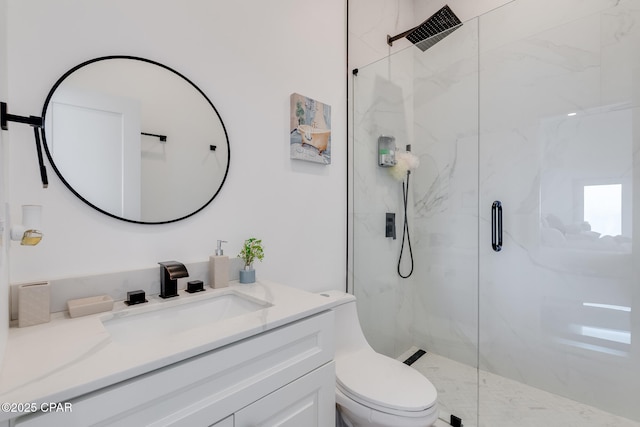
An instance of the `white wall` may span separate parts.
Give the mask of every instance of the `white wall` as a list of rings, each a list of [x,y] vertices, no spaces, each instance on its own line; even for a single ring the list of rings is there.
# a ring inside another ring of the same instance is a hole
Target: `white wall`
[[[447,4],[463,23],[475,18],[515,0],[449,0],[445,1],[441,0],[414,0],[415,8],[415,19],[419,21],[415,25],[419,24],[428,18],[446,4]]]
[[[49,167],[50,188],[41,189],[31,128],[14,125],[11,130],[10,202],[12,215],[19,215],[21,204],[36,203],[44,205],[43,242],[35,247],[21,247],[13,243],[11,249],[11,283],[154,267],[158,261],[174,259],[185,262],[203,261],[214,252],[216,239],[229,240],[225,253],[236,256],[244,239],[254,236],[264,239],[266,260],[257,266],[257,275],[311,291],[332,288],[343,289],[345,280],[346,190],[346,126],[345,43],[346,7],[344,1],[281,0],[277,2],[187,0],[182,2],[147,0],[100,0],[89,2],[78,0],[8,0],[8,61],[10,110],[16,114],[39,115],[50,86],[70,67],[93,57],[115,54],[142,56],[165,64],[184,74],[204,91],[216,106],[227,128],[231,146],[231,164],[226,184],[212,204],[195,216],[176,223],[156,226],[129,224],[97,213],[72,195]],[[294,91],[332,105],[332,165],[326,166],[289,159],[289,96]]]
[[[386,41],[387,34],[393,36],[415,26],[413,13],[414,7],[414,0],[349,0],[349,70],[355,68],[362,67],[386,57],[391,53],[407,48],[411,43],[404,39],[400,39],[389,46]]]
[[[0,0],[0,101],[5,101],[7,92],[7,53],[6,32],[7,0]],[[6,174],[8,161],[6,145],[8,144],[8,135],[4,132],[0,131],[0,164],[2,168],[0,172],[0,224],[5,220],[5,212],[7,188],[7,181]],[[0,231],[0,296],[8,296],[8,246],[6,237],[8,233],[6,225],[4,225],[5,230]],[[9,312],[8,297],[0,306],[0,364],[4,354],[8,328]]]

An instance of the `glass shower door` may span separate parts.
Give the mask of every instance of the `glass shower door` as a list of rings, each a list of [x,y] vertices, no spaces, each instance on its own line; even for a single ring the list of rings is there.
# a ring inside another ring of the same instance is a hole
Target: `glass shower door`
[[[396,267],[401,231],[402,190],[399,182],[389,174],[390,168],[378,166],[378,140],[381,136],[394,137],[397,148],[409,143],[412,134],[413,90],[413,50],[403,50],[394,55],[359,69],[353,77],[354,102],[353,122],[354,122],[352,167],[353,193],[353,273],[352,278],[353,292],[357,299],[358,313],[363,330],[369,342],[375,350],[391,357],[398,357],[412,346],[412,279],[404,280],[398,276]],[[395,214],[395,230],[396,238],[386,237],[386,213]]]
[[[438,389],[441,418],[448,420],[451,414],[461,418],[466,426],[476,425],[477,416],[478,258],[478,20],[467,22],[424,52],[413,46],[358,70],[353,79],[354,100],[353,121],[354,132],[352,164],[353,194],[353,290],[358,302],[358,314],[366,337],[375,350],[392,357],[403,359],[420,349],[427,353],[411,365],[424,374]],[[406,182],[406,175],[378,165],[378,140],[379,136],[394,136],[398,152],[405,152],[409,143],[420,164],[410,175],[407,216],[410,242],[402,240],[404,218],[402,181]],[[385,236],[387,214],[395,215],[396,238]],[[413,259],[413,273],[405,280],[398,274],[398,263],[404,276],[411,270],[411,255]]]
[[[479,362],[479,425],[488,427],[541,425],[566,426],[636,425],[640,418],[640,352],[635,334],[639,329],[639,262],[637,249],[640,221],[640,157],[640,28],[632,24],[640,17],[639,2],[517,0],[480,18],[479,139]],[[497,252],[492,244],[492,229],[502,225],[503,246]],[[498,200],[502,207],[502,222],[491,207]]]

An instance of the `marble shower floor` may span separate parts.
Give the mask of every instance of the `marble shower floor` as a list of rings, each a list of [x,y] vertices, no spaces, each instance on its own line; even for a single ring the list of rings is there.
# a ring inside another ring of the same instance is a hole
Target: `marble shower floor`
[[[640,423],[608,413],[596,408],[483,371],[480,375],[482,389],[480,417],[480,427],[639,427]],[[438,390],[438,399],[442,418],[448,419],[451,413],[461,418],[465,427],[476,427],[477,398],[477,369],[428,352],[411,365],[428,378]],[[416,352],[418,348],[411,348],[397,359],[404,360]],[[448,423],[438,421],[435,427],[448,427]]]

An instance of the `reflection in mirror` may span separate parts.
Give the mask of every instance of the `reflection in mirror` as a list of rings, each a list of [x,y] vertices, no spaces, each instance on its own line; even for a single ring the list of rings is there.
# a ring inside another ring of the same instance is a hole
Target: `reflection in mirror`
[[[218,193],[226,178],[229,165],[230,152],[227,134],[218,112],[201,90],[179,73],[161,64],[141,58],[114,56],[94,59],[71,69],[52,87],[43,109],[46,153],[57,174],[78,197],[101,212],[126,221],[140,223],[166,223],[186,218],[208,205]]]
[[[612,105],[577,114],[573,113],[543,120],[540,130],[544,142],[543,163],[540,188],[541,206],[541,242],[542,246],[576,250],[630,253],[632,243],[632,198],[631,185],[633,169],[632,109],[621,105]]]
[[[540,123],[540,135],[542,139],[542,164],[540,180],[541,222],[540,231],[541,255],[537,260],[550,271],[559,272],[563,280],[546,289],[540,315],[542,328],[559,346],[576,348],[581,354],[596,353],[601,357],[629,358],[632,354],[632,307],[629,298],[633,281],[630,266],[632,247],[632,234],[633,128],[633,110],[630,105],[610,105],[579,112],[547,118]]]

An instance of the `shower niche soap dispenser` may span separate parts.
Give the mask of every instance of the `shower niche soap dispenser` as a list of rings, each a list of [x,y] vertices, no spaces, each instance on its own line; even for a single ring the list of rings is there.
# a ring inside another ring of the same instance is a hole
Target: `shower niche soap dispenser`
[[[229,278],[229,258],[223,254],[222,243],[227,243],[227,241],[217,240],[217,247],[214,256],[210,256],[209,263],[209,268],[210,288],[222,288],[228,286]]]
[[[396,165],[397,161],[395,157],[396,151],[395,137],[382,135],[378,139],[378,165],[382,167],[391,167]]]

